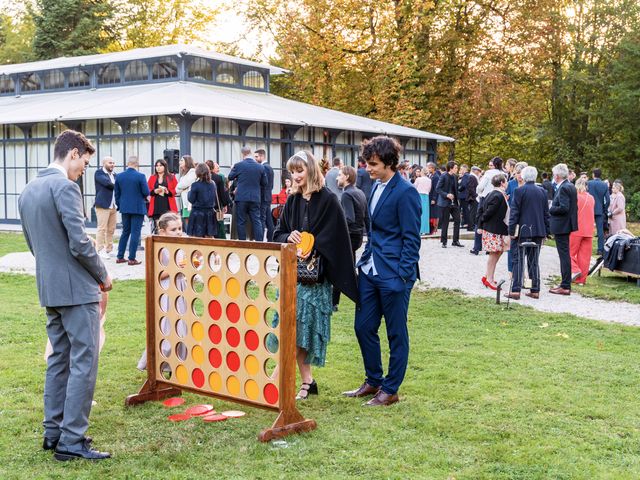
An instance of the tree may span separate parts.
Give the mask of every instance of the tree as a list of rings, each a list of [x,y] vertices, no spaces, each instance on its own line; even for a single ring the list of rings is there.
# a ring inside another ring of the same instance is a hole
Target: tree
[[[35,56],[33,50],[33,43],[35,31],[35,27],[31,16],[27,14],[11,18],[9,15],[0,15],[0,64],[9,64],[29,62],[35,60]]]

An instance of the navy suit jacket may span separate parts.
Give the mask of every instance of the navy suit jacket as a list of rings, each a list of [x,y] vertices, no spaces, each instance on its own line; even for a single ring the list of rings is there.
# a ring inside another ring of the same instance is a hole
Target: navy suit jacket
[[[372,187],[374,183],[370,176],[366,170],[366,168],[361,167],[357,169],[356,187],[363,191],[367,200],[370,198]]]
[[[420,230],[421,202],[420,197],[416,189],[396,172],[390,180],[381,195],[371,216],[368,231],[368,241],[364,251],[357,265],[359,267],[366,263],[372,255],[377,273],[380,279],[399,279],[403,283],[416,281],[418,271],[419,251],[421,243]],[[371,194],[372,198],[378,184],[374,184]]]
[[[458,195],[460,200],[466,200],[468,196],[468,188],[470,173],[465,173],[459,181],[458,188],[459,195]]]
[[[236,191],[234,200],[237,202],[249,202],[262,203],[262,190],[267,184],[267,178],[264,167],[252,158],[248,157],[234,165],[228,176],[229,181],[236,179]]]
[[[520,232],[519,234],[521,238],[546,237],[550,232],[550,219],[546,189],[536,185],[533,181],[526,183],[520,187],[514,190],[512,198],[509,222],[509,234],[513,236],[515,233],[516,225],[520,225]]]
[[[119,212],[126,214],[137,214],[144,215],[147,213],[146,200],[150,193],[145,175],[132,168],[128,168],[116,177],[115,188],[115,199]]]
[[[114,193],[115,184],[111,182],[109,175],[101,168],[96,171],[94,176],[96,196],[95,197],[95,207],[107,209],[111,207],[111,205]],[[118,177],[114,172],[114,177]]]
[[[593,179],[588,181],[588,193],[593,196],[595,201],[594,210],[594,215],[604,215],[608,210],[610,200],[610,196],[608,187],[606,183],[600,179]]]
[[[577,191],[574,185],[568,181],[564,181],[557,189],[549,210],[550,216],[550,230],[552,234],[568,234],[578,229]]]
[[[440,178],[436,187],[436,191],[438,195],[437,204],[440,207],[446,207],[452,205],[458,205],[458,191],[457,176],[446,173],[440,176]],[[454,199],[450,200],[446,195],[450,193],[454,195]]]
[[[273,169],[270,165],[266,163],[262,163],[263,168],[267,179],[267,184],[262,189],[262,204],[266,204],[270,205],[272,202],[272,197],[274,182],[274,173]]]

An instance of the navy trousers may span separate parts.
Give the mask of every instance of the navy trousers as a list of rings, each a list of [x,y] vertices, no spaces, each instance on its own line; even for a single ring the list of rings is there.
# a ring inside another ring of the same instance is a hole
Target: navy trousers
[[[135,260],[137,250],[140,240],[142,224],[143,226],[144,215],[136,214],[130,214],[122,213],[122,222],[123,230],[119,241],[117,257],[119,259],[123,259],[128,242],[129,245],[129,260]]]
[[[246,240],[246,230],[245,226],[248,218],[250,220],[252,227],[253,239],[256,241],[263,241],[263,230],[260,218],[260,203],[256,202],[246,202],[242,201],[240,202],[236,202],[237,222],[237,231],[239,240]]]
[[[604,234],[604,223],[605,215],[595,215],[595,221],[597,233],[597,253],[602,254],[604,253],[604,245],[605,241]]]
[[[377,276],[369,275],[359,271],[359,287],[360,305],[356,308],[355,323],[355,331],[359,344],[364,363],[367,383],[374,387],[380,386],[385,393],[392,394],[397,393],[406,373],[409,351],[409,338],[407,324],[408,305],[413,282],[404,283],[399,277],[395,279],[381,279]],[[380,341],[378,333],[382,317],[384,315],[390,352],[389,364],[387,375],[383,376]]]
[[[266,230],[266,238],[268,242],[274,241],[273,240],[274,226],[273,222],[273,218],[271,212],[271,202],[263,202],[261,205],[261,222],[264,230]]]

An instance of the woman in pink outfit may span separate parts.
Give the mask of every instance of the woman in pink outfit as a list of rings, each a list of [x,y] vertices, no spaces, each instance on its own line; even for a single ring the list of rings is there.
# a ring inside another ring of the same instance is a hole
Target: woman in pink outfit
[[[594,225],[594,210],[595,202],[594,197],[587,193],[587,179],[581,178],[576,181],[578,216],[578,229],[570,234],[570,250],[572,278],[576,284],[584,285],[588,274],[592,252],[593,235]]]
[[[611,235],[615,234],[622,229],[626,229],[626,202],[623,194],[624,188],[621,182],[617,181],[612,184],[612,193],[610,199],[609,214],[609,230]]]

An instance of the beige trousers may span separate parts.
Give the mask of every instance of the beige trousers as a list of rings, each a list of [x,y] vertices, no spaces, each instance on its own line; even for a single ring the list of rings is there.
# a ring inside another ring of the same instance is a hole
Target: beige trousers
[[[113,248],[113,237],[116,225],[117,217],[117,210],[114,208],[105,209],[97,207],[96,206],[97,228],[96,249],[99,253],[104,247],[107,252],[111,252]]]

